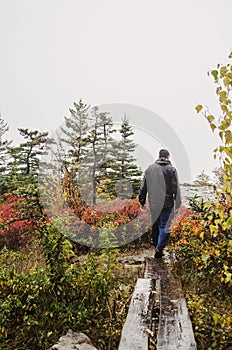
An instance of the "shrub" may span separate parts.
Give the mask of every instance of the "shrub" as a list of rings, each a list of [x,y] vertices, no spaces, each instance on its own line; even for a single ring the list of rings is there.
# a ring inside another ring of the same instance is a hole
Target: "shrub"
[[[74,330],[80,330],[86,333],[95,341],[99,349],[117,349],[121,327],[126,316],[129,300],[132,290],[135,277],[126,280],[118,275],[116,263],[117,250],[103,250],[97,253],[91,252],[86,259],[76,263],[68,263],[67,258],[72,254],[65,238],[61,239],[54,228],[50,227],[43,242],[46,264],[41,262],[32,264],[27,272],[19,268],[19,261],[25,262],[25,255],[21,250],[14,252],[4,248],[0,254],[0,347],[6,349],[45,350],[70,328]],[[126,282],[131,287],[125,290],[123,286]],[[53,245],[53,250],[49,249]]]
[[[6,246],[12,249],[17,249],[22,246],[28,244],[33,238],[32,233],[36,230],[36,226],[32,220],[23,214],[24,209],[24,199],[21,197],[11,195],[6,197],[5,200],[0,203],[0,248]]]
[[[219,224],[218,213],[213,216],[215,209],[211,207],[206,202],[207,207],[203,210],[203,214],[195,213],[191,209],[182,208],[172,223],[171,230],[171,240],[177,256],[177,262],[175,266],[176,273],[180,276],[186,294],[188,306],[193,323],[197,344],[200,349],[228,349],[232,344],[232,340],[231,336],[232,326],[231,303],[230,296],[232,292],[232,241],[228,236],[228,231],[224,234],[222,228]],[[222,229],[216,232],[210,229],[211,220]]]

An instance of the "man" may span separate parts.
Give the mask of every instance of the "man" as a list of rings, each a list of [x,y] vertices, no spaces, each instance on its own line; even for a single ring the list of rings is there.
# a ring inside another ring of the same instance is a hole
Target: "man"
[[[172,165],[169,159],[170,155],[168,151],[162,148],[159,152],[159,159],[149,166],[145,172],[139,195],[139,201],[142,207],[145,205],[147,193],[148,193],[148,199],[152,222],[152,237],[155,250],[155,258],[161,258],[163,255],[163,251],[168,241],[170,224],[174,214],[174,211],[178,209],[181,204],[181,199],[179,183],[176,169]]]

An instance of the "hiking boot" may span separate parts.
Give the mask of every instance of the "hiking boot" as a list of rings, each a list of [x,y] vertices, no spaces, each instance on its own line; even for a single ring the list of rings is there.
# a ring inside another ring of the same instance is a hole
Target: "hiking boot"
[[[164,254],[162,250],[156,250],[154,257],[157,258],[162,258],[162,257]]]

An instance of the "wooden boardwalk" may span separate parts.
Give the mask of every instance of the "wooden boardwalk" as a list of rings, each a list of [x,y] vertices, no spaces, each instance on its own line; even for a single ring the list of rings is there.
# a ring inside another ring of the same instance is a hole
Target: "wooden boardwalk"
[[[155,350],[196,350],[196,345],[192,328],[191,320],[190,320],[186,304],[180,284],[173,276],[165,260],[161,259],[155,259],[150,257],[145,259],[145,269],[144,278],[138,279],[131,301],[126,321],[123,328],[119,347],[118,350],[145,350],[150,349]]]

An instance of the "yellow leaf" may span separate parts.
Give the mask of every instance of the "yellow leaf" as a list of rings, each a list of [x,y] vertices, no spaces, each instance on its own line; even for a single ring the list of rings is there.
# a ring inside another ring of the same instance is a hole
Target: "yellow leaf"
[[[210,201],[206,201],[204,205],[205,208],[210,208],[212,205]]]
[[[223,142],[223,140],[224,134],[221,130],[219,133],[219,135],[220,137]]]
[[[213,225],[210,225],[209,228],[210,228],[210,232],[213,233],[217,232],[217,227]]]
[[[203,239],[204,237],[204,232],[203,230],[200,234],[200,238]]]
[[[219,99],[221,103],[226,104],[228,103],[227,92],[223,90],[224,91],[220,91],[219,95]]]
[[[217,220],[214,220],[215,225],[217,225],[221,223],[221,220],[219,219],[215,219]]]
[[[213,133],[216,128],[216,125],[212,123],[210,123],[211,131],[212,129]]]
[[[227,283],[231,281],[232,274],[228,272],[223,273],[226,275],[225,283]]]
[[[213,123],[211,122],[215,119],[213,115],[209,115],[206,117],[209,122],[209,123]]]
[[[215,254],[218,258],[220,255],[220,251],[219,250],[215,250]]]
[[[224,218],[224,211],[222,210],[223,211],[219,211],[219,213],[218,213],[221,220],[225,219]]]
[[[198,114],[202,109],[204,107],[201,105],[197,105],[195,108]]]
[[[226,130],[225,133],[225,138],[226,144],[231,144],[232,142],[232,132],[230,130]]]

